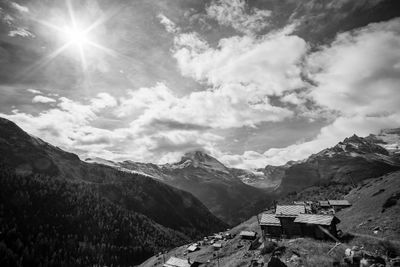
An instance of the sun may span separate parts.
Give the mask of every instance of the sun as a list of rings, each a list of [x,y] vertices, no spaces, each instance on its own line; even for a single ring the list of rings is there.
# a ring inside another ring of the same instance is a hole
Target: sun
[[[34,19],[35,21],[48,28],[54,31],[56,37],[61,43],[59,47],[28,68],[28,71],[41,67],[47,64],[64,52],[70,50],[74,52],[69,54],[74,55],[77,53],[81,61],[83,70],[87,70],[88,64],[88,55],[92,55],[100,51],[114,57],[119,56],[119,53],[105,46],[98,42],[99,36],[96,36],[95,29],[103,24],[116,14],[120,9],[118,8],[112,9],[100,16],[89,24],[90,21],[87,17],[77,16],[72,6],[71,0],[65,0],[67,8],[67,15],[65,20],[55,22],[54,20],[48,20]],[[72,50],[68,48],[73,48]]]
[[[74,45],[76,45],[80,47],[82,47],[90,43],[90,41],[88,35],[86,31],[78,28],[76,27],[66,27],[64,32],[66,41]]]

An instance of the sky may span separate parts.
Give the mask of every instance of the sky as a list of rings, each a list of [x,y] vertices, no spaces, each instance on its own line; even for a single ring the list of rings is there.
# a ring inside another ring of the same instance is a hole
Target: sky
[[[116,0],[112,1],[102,0],[1,0],[0,5],[0,116],[12,120],[29,133],[66,150],[78,154],[80,158],[97,157],[118,161],[127,160],[158,163],[176,162],[186,152],[202,149],[228,166],[251,169],[283,164],[291,160],[301,160],[354,134],[365,136],[383,129],[400,127],[400,2],[396,0],[246,0]]]

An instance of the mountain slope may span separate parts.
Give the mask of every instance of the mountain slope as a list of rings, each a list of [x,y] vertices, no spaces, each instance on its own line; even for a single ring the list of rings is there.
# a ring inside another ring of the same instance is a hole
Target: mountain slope
[[[300,190],[318,183],[325,183],[334,182],[354,184],[362,180],[379,176],[400,169],[400,162],[398,157],[389,153],[386,149],[367,139],[353,135],[331,148],[325,149],[318,153],[311,156],[304,161],[298,162],[285,169],[279,189],[281,193]]]
[[[26,176],[16,175],[7,168],[0,166],[0,250],[2,251],[0,259],[1,266],[42,266],[47,261],[50,266],[92,266],[98,264],[110,266],[131,266],[139,263],[158,252],[191,241],[184,234],[167,228],[136,212],[130,211],[112,203],[105,198],[98,195],[100,185],[91,183],[73,183],[68,181],[37,175]]]
[[[300,238],[277,240],[273,242],[267,239],[268,248],[264,250],[263,245],[256,249],[252,250],[250,241],[241,240],[238,234],[242,231],[255,231],[261,237],[261,230],[256,216],[230,230],[229,233],[234,234],[234,238],[217,242],[222,244],[222,248],[216,253],[211,244],[200,245],[200,250],[187,254],[187,245],[175,248],[162,256],[154,256],[139,265],[145,267],[163,267],[163,258],[167,259],[172,256],[184,259],[188,258],[206,262],[208,266],[253,266],[252,261],[264,262],[264,267],[271,258],[274,247],[283,247],[281,260],[288,266],[334,266],[334,263],[343,262],[345,250],[354,246],[363,247],[369,254],[386,257],[388,255],[394,258],[399,255],[400,245],[398,241],[400,237],[400,171],[359,182],[356,187],[351,189],[352,186],[335,183],[328,186],[316,186],[303,190],[296,194],[280,199],[278,203],[289,203],[293,201],[318,200],[329,198],[344,198],[349,200],[352,206],[335,214],[341,221],[337,228],[351,235],[345,235],[339,247],[335,240],[317,240],[310,238]],[[387,264],[390,261],[385,257]]]
[[[26,133],[12,122],[5,119],[0,119],[0,161],[20,175],[41,174],[56,178],[73,182],[80,182],[97,184],[100,195],[106,198],[121,208],[140,213],[162,225],[181,232],[190,237],[197,237],[226,227],[226,225],[211,214],[201,202],[190,194],[140,174],[123,172],[108,166],[83,162],[74,154],[66,152]]]
[[[117,163],[122,169],[146,174],[175,187],[189,192],[198,198],[214,215],[231,225],[235,225],[247,219],[270,204],[273,196],[269,191],[253,187],[243,183],[239,178],[238,170],[228,168],[211,156],[201,151],[194,151],[196,152],[186,153],[179,162],[173,164],[157,165],[149,163],[140,163],[129,161]],[[240,174],[243,174],[243,169]]]
[[[353,204],[350,208],[342,210],[337,214],[341,219],[341,228],[345,231],[369,235],[373,235],[380,238],[386,238],[394,240],[400,240],[400,170],[377,178],[365,180],[352,190],[344,197]],[[373,230],[377,230],[375,234]]]

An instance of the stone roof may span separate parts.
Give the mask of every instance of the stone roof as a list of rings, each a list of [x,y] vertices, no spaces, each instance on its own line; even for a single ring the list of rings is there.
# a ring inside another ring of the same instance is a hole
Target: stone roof
[[[302,205],[277,205],[276,208],[275,215],[278,217],[295,217],[300,214],[305,213],[305,207]]]
[[[256,233],[252,231],[241,231],[239,235],[241,236],[245,236],[252,237],[256,236]]]
[[[164,267],[190,267],[190,265],[187,259],[182,259],[174,257],[170,257],[167,262],[162,266]]]
[[[276,218],[275,214],[271,214],[263,213],[261,217],[260,224],[260,225],[275,226],[281,226],[280,220],[277,218]]]
[[[347,200],[328,200],[329,204],[332,206],[351,206],[350,202]]]
[[[325,201],[319,201],[319,205],[323,207],[330,207],[330,205],[328,201],[324,200]]]
[[[311,214],[299,214],[294,221],[296,223],[310,224],[321,225],[331,225],[332,221],[339,222],[341,221],[334,216],[332,215]]]

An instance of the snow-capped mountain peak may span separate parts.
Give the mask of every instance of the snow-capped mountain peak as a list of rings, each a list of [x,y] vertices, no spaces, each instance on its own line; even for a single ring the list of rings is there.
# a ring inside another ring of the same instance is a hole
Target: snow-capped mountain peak
[[[169,165],[173,168],[184,168],[189,167],[209,169],[217,171],[226,172],[227,174],[228,170],[223,164],[213,157],[204,152],[200,151],[192,151],[194,152],[189,152],[184,154],[181,159],[178,163],[173,164]]]

